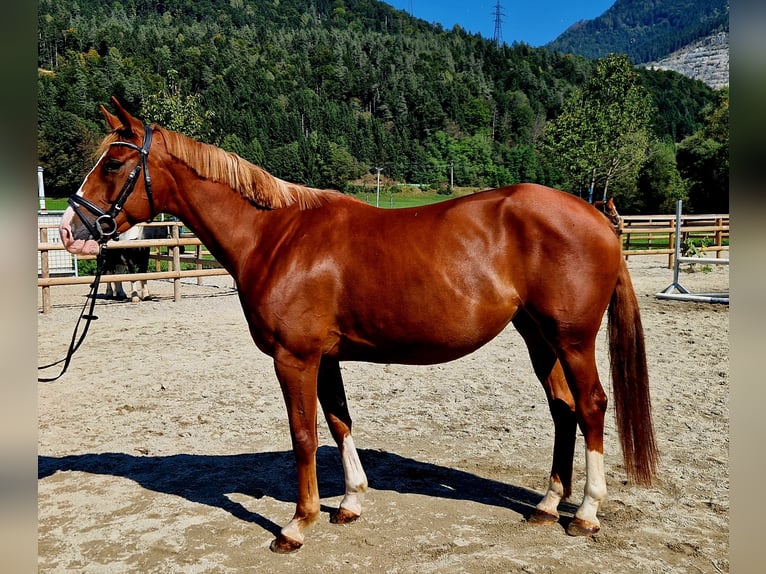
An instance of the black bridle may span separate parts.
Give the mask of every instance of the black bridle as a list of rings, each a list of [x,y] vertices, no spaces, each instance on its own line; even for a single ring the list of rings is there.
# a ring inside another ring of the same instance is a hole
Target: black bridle
[[[83,342],[91,322],[99,318],[93,313],[98,289],[105,264],[106,254],[105,244],[115,235],[117,228],[116,219],[136,185],[139,172],[143,171],[144,184],[149,204],[149,220],[153,218],[154,210],[153,199],[147,159],[152,139],[152,128],[146,124],[141,148],[129,142],[115,142],[111,144],[129,147],[139,152],[139,160],[127,178],[118,197],[108,211],[103,210],[90,201],[77,194],[70,196],[68,203],[99,245],[96,273],[91,288],[91,292],[82,309],[74,330],[66,356],[61,360],[39,367],[40,371],[64,363],[58,376],[47,378],[38,377],[38,382],[52,382],[61,377],[67,370],[73,355]],[[97,218],[92,222],[84,217],[80,208],[84,208]],[[78,339],[78,330],[82,319],[87,321]],[[90,307],[87,313],[85,312],[90,298]]]
[[[136,150],[140,155],[137,163],[126,180],[117,198],[108,211],[103,210],[92,202],[77,194],[70,196],[68,203],[85,226],[93,238],[103,246],[116,233],[117,227],[116,218],[122,210],[124,206],[135,187],[139,173],[143,171],[145,189],[149,205],[150,214],[148,220],[152,219],[154,211],[153,198],[151,187],[151,182],[147,160],[152,139],[152,128],[145,124],[143,141],[141,147],[129,142],[114,141],[111,146],[124,146]],[[84,208],[97,218],[91,223],[82,213],[80,207]]]

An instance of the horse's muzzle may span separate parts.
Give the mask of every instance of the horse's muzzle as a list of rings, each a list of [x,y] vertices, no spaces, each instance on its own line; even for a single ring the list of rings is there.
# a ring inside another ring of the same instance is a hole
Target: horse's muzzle
[[[64,213],[59,227],[59,231],[62,243],[66,249],[71,253],[83,255],[98,255],[100,248],[99,243],[93,238],[89,230],[79,222],[75,220],[75,212],[70,206]]]

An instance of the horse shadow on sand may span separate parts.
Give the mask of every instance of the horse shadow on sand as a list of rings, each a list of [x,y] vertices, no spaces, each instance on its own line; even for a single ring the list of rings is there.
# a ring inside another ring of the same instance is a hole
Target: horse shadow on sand
[[[228,494],[239,493],[259,499],[265,496],[286,502],[295,502],[296,476],[295,463],[292,451],[221,455],[180,454],[167,456],[138,456],[122,453],[82,454],[59,457],[38,455],[38,481],[62,471],[73,471],[127,478],[150,490],[182,497],[190,501],[223,509],[239,519],[256,524],[275,535],[279,533],[280,526],[229,498]],[[447,499],[471,501],[512,510],[528,518],[542,497],[538,492],[492,480],[464,471],[421,461],[380,450],[360,449],[359,455],[366,472],[371,489],[416,494]],[[317,473],[321,498],[340,497],[344,492],[344,479],[337,447],[320,446],[317,453]],[[571,514],[577,509],[573,504],[561,503],[560,511]],[[321,510],[330,514],[336,510],[322,504]],[[571,519],[562,515],[563,526]]]

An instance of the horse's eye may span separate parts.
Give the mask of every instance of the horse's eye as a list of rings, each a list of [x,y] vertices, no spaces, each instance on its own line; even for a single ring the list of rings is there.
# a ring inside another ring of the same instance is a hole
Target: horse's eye
[[[112,173],[116,172],[120,170],[123,164],[122,162],[113,159],[109,159],[105,162],[104,167],[105,171]]]

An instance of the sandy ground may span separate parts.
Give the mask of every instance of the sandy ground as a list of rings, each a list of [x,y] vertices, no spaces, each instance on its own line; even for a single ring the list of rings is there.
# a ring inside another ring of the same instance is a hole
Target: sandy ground
[[[38,564],[40,572],[372,572],[403,573],[454,572],[673,573],[729,571],[729,306],[659,300],[653,295],[673,282],[666,257],[632,257],[629,263],[642,310],[647,339],[654,414],[662,458],[658,480],[650,489],[627,484],[610,408],[606,432],[606,472],[609,496],[601,511],[602,532],[590,538],[569,538],[562,529],[576,506],[565,505],[561,524],[545,527],[527,525],[525,518],[547,487],[553,432],[542,389],[533,375],[522,340],[511,327],[475,354],[447,364],[425,367],[347,363],[343,368],[356,441],[370,483],[361,520],[346,526],[329,524],[329,513],[342,499],[343,479],[338,453],[324,423],[320,420],[319,474],[322,515],[299,552],[287,556],[270,553],[269,542],[294,511],[295,473],[284,406],[270,360],[254,348],[229,278],[208,278],[205,285],[183,284],[181,302],[174,302],[170,282],[150,282],[156,299],[136,304],[97,299],[97,319],[66,375],[55,383],[39,384]],[[87,291],[87,286],[53,288],[53,313],[38,315],[38,358],[40,365],[62,357]],[[728,266],[717,266],[710,272],[682,273],[681,284],[694,291],[727,291]],[[582,439],[577,440],[573,504],[579,504],[584,479]],[[600,371],[607,382],[605,336],[600,336]]]

